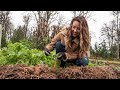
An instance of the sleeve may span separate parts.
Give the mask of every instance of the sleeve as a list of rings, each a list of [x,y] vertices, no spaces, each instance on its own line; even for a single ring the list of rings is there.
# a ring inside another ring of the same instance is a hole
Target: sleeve
[[[46,48],[50,51],[52,51],[55,47],[56,42],[59,40],[61,40],[60,36],[61,38],[61,33],[59,32],[58,34],[54,36],[54,37],[48,45],[46,45]]]

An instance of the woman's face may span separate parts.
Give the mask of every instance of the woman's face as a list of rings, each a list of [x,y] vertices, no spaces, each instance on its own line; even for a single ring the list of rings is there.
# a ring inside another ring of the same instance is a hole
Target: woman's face
[[[75,37],[79,36],[81,28],[81,24],[77,21],[73,21],[72,28],[72,35]]]

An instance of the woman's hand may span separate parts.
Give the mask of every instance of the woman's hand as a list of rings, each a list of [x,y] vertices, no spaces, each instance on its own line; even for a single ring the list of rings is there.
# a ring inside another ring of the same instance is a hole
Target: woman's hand
[[[45,55],[48,56],[50,55],[50,51],[46,48],[44,50]]]
[[[57,57],[57,59],[61,60],[66,61],[66,57],[65,52],[60,52],[56,55]]]

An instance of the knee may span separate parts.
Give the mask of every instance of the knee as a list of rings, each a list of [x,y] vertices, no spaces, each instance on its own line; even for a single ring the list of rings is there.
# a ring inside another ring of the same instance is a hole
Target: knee
[[[89,62],[88,57],[86,57],[82,59],[82,65],[84,66],[88,65]]]
[[[76,60],[76,65],[80,66],[84,66],[88,65],[89,62],[88,57],[87,57],[80,59]]]
[[[56,53],[63,52],[65,52],[65,45],[64,47],[61,43],[61,41],[57,41],[55,45],[56,51]]]
[[[56,48],[59,48],[61,45],[61,41],[57,41],[55,45]]]
[[[57,41],[55,45],[56,51],[56,53],[59,53],[61,50],[61,42],[59,41]]]

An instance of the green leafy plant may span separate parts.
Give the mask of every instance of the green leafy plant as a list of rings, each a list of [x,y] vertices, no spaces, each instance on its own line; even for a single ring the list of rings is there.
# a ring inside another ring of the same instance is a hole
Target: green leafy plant
[[[2,48],[0,51],[0,65],[11,64],[25,64],[29,66],[32,65],[42,64],[46,64],[51,67],[55,66],[54,65],[55,53],[55,51],[52,51],[50,55],[51,56],[46,57],[48,56],[45,56],[44,52],[40,50],[36,49],[31,49],[31,47],[29,47],[29,43],[21,41],[22,42],[17,42],[13,44],[14,43],[10,42],[8,43],[7,47]]]
[[[94,64],[89,60],[88,66],[95,66],[95,64]]]

